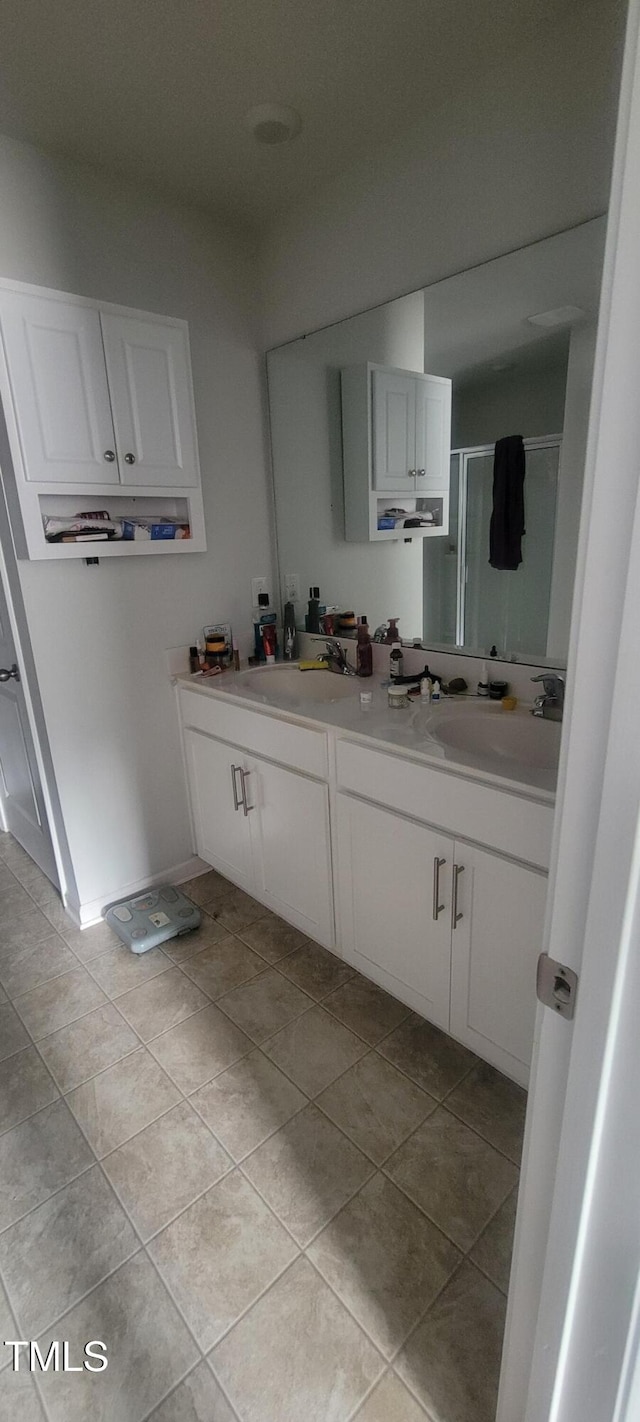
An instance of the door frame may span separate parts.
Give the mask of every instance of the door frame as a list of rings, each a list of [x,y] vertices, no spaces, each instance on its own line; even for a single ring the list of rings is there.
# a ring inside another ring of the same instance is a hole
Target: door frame
[[[630,0],[598,329],[568,667],[568,705],[562,745],[544,949],[581,974],[574,1024],[539,1006],[497,1419],[502,1422],[630,1422],[640,1379],[640,1227],[636,1200],[640,1189],[640,1124],[634,1096],[640,1071],[640,1040],[633,1020],[640,968],[640,741],[637,733],[640,675],[637,608],[640,602],[640,504],[637,492],[640,440],[640,261],[640,0]]]

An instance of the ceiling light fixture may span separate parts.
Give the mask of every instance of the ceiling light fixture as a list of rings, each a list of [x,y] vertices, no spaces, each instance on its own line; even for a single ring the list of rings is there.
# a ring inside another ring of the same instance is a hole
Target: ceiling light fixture
[[[584,310],[574,305],[567,305],[526,317],[527,321],[531,324],[543,327],[553,327],[571,324],[584,318],[586,314]]]
[[[245,124],[252,132],[257,143],[275,145],[292,140],[300,132],[302,125],[300,114],[294,109],[288,106],[272,103],[263,103],[250,108],[245,116]]]

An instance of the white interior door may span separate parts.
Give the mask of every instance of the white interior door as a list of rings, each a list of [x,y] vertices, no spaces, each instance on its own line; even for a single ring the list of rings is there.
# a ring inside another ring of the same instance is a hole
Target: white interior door
[[[0,318],[9,374],[17,416],[26,479],[33,482],[93,484],[118,483],[118,472],[114,435],[98,311],[82,305],[9,291],[0,291]]]
[[[454,840],[391,812],[339,792],[338,800],[338,857],[342,939],[351,961],[365,973],[402,998],[402,984],[420,996],[420,1009],[426,1017],[447,1031],[449,1027],[449,1005],[451,938],[451,876]],[[438,865],[438,915],[434,920],[435,860],[443,861]]]
[[[411,373],[374,370],[372,376],[373,452],[373,487],[384,492],[415,490],[415,381]]]
[[[103,312],[101,316],[104,346],[113,411],[122,483],[136,485],[190,487],[198,483],[197,450],[187,338],[184,327]]]
[[[58,883],[55,861],[20,673],[20,666],[11,628],[3,584],[0,578],[0,798],[6,827],[53,883]]]
[[[198,731],[187,729],[185,733],[185,748],[190,791],[195,823],[197,848],[199,856],[249,893],[253,892],[254,880],[251,841],[248,819],[243,810],[240,768],[247,768],[247,761],[242,752]]]
[[[328,787],[303,775],[253,757],[249,763],[247,795],[251,809],[249,815],[255,846],[257,890],[269,907],[326,947],[333,948],[335,942],[329,816]]]
[[[426,375],[415,377],[415,444],[416,490],[421,493],[448,488],[450,467],[451,425],[451,381],[445,378]]]

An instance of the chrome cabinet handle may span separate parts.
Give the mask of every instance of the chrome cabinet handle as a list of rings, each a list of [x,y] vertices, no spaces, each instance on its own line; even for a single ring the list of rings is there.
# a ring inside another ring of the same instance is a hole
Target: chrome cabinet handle
[[[132,465],[135,463],[135,455],[132,453],[126,453],[124,457],[125,464]]]
[[[242,801],[238,796],[236,778],[236,774],[239,769],[241,774],[242,774],[240,767],[233,764],[231,766],[231,777],[235,812],[240,809]]]
[[[433,920],[437,922],[440,912],[444,910],[445,905],[439,903],[440,891],[439,879],[440,873],[440,868],[445,865],[446,860],[435,855],[433,863]]]
[[[112,449],[107,449],[104,453],[104,460],[110,463],[115,461],[115,453]]]
[[[239,766],[242,790],[242,803],[244,816],[246,817],[250,811],[255,807],[247,803],[246,782],[249,772],[247,772],[241,767]]]
[[[14,678],[18,683],[20,680],[20,675],[17,664],[15,663],[9,668],[0,668],[0,683],[5,683]]]
[[[458,923],[463,917],[462,912],[458,912],[458,888],[459,876],[464,870],[464,866],[460,865],[454,864],[453,869],[452,900],[451,925],[452,930],[456,929]]]

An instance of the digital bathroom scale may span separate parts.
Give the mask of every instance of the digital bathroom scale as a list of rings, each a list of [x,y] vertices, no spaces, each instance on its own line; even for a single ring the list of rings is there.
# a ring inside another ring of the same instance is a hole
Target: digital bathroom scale
[[[103,918],[126,945],[135,953],[143,953],[169,939],[197,928],[201,922],[201,911],[179,889],[171,885],[161,885],[143,893],[110,905],[103,911]]]

